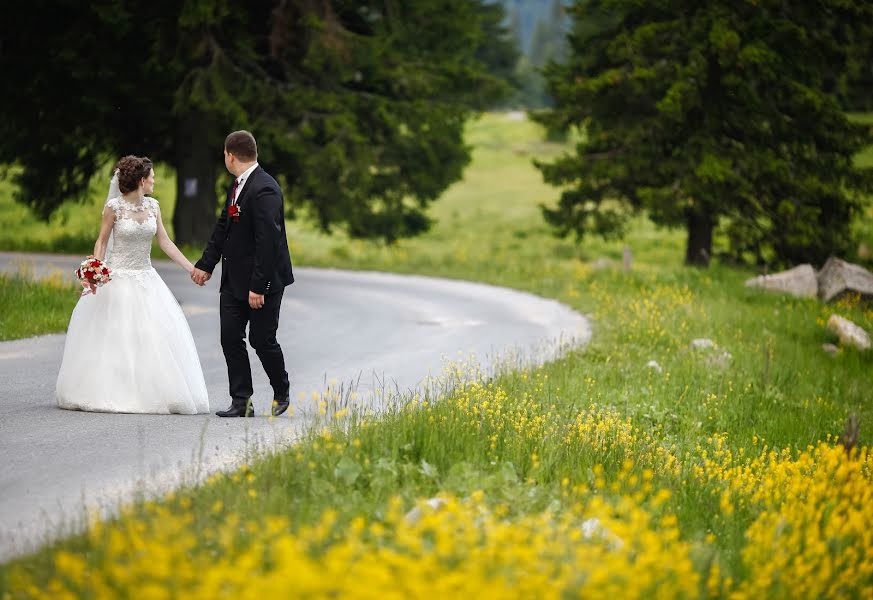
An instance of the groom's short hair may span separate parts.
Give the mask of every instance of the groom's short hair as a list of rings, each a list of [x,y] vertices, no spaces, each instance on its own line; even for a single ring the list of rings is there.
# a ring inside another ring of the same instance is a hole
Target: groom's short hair
[[[254,137],[249,131],[243,130],[230,133],[226,138],[224,145],[227,152],[235,156],[242,161],[249,162],[257,160],[257,145]]]

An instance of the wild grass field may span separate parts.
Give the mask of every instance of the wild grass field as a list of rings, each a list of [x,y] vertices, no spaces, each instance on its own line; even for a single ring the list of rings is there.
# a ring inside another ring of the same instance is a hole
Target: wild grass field
[[[446,395],[399,398],[378,415],[359,407],[345,387],[311,391],[312,431],[297,445],[161,499],[132,504],[113,522],[94,521],[87,532],[0,567],[0,587],[8,598],[179,597],[410,597],[821,598],[873,598],[873,461],[868,452],[873,356],[845,348],[830,357],[821,344],[835,341],[823,326],[831,314],[840,314],[873,331],[873,310],[850,297],[835,305],[757,292],[742,285],[751,272],[718,265],[706,270],[683,268],[682,233],[660,230],[638,218],[625,242],[584,241],[581,245],[553,238],[539,216],[538,203],[554,202],[556,191],[543,185],[530,160],[564,151],[562,146],[542,142],[536,125],[496,114],[469,124],[474,159],[464,178],[433,206],[438,225],[424,237],[388,247],[319,234],[303,224],[292,224],[289,235],[296,264],[420,273],[486,281],[557,298],[592,318],[594,334],[590,345],[537,369],[510,369],[478,378],[473,364],[447,364],[442,383]],[[838,441],[850,413],[860,418],[860,443],[850,452]],[[621,266],[624,243],[634,256],[629,271]],[[693,339],[711,339],[715,348],[694,348]]]

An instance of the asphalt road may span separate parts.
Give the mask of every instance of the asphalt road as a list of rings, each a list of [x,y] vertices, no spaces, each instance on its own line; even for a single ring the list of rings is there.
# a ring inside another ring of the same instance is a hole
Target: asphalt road
[[[323,392],[329,382],[347,387],[355,381],[358,402],[378,407],[386,388],[402,392],[423,388],[431,377],[440,377],[448,361],[474,358],[486,373],[507,357],[538,362],[554,357],[562,343],[585,343],[591,334],[587,320],[561,303],[498,287],[424,277],[297,268],[295,284],[285,290],[278,335],[292,380],[292,411],[280,418],[223,419],[210,415],[180,416],[85,413],[58,409],[53,394],[65,337],[61,334],[0,343],[0,505],[0,561],[28,551],[50,538],[80,528],[87,510],[108,511],[136,494],[155,494],[218,469],[229,468],[245,460],[251,452],[271,450],[293,441],[302,429],[313,406],[312,392]],[[170,262],[155,262],[155,267],[176,296],[189,320],[203,368],[213,412],[229,405],[226,369],[219,341],[218,314],[218,271],[204,289],[193,285],[183,271]],[[81,257],[0,253],[0,271],[25,271],[37,278],[57,271],[70,278]],[[261,416],[268,410],[272,392],[255,354],[250,352],[255,384],[254,406]]]

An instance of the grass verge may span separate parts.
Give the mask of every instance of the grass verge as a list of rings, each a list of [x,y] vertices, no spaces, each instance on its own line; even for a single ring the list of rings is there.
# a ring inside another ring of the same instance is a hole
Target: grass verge
[[[70,314],[79,297],[79,289],[59,276],[37,281],[31,280],[26,274],[16,275],[7,275],[0,273],[0,341],[27,337],[65,330],[69,320]]]

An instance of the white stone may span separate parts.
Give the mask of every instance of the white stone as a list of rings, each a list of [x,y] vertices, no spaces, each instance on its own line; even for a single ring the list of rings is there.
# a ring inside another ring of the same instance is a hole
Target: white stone
[[[598,538],[608,540],[612,549],[617,550],[622,548],[624,544],[623,540],[601,524],[601,521],[597,518],[590,518],[583,522],[580,526],[584,539],[591,539]]]
[[[440,509],[447,504],[445,500],[441,498],[431,498],[426,501],[427,505],[434,510]]]
[[[647,368],[649,368],[653,369],[659,373],[663,372],[663,369],[658,362],[654,360],[650,360],[646,365]]]
[[[417,523],[423,515],[425,513],[420,506],[416,506],[405,515],[405,519],[408,523],[413,524]],[[440,498],[435,497],[427,500],[423,503],[435,511],[446,505],[446,501]]]
[[[871,346],[871,340],[869,334],[863,329],[849,320],[835,314],[828,319],[827,328],[838,336],[841,344],[845,346],[852,346],[862,350],[868,350]]]
[[[601,532],[600,520],[597,518],[591,518],[581,523],[581,528],[583,535],[586,539],[590,539],[597,533]]]
[[[770,291],[790,294],[798,297],[813,298],[818,295],[818,281],[814,268],[808,264],[804,264],[785,271],[772,274],[760,275],[745,282],[746,287],[755,287]]]

